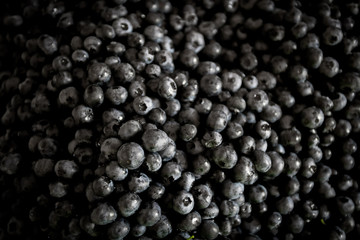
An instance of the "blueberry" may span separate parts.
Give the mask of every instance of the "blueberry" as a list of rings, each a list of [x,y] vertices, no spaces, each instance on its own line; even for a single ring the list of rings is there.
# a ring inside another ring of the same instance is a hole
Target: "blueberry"
[[[243,136],[244,132],[243,128],[241,124],[233,121],[230,121],[226,129],[226,134],[229,139],[237,139]]]
[[[279,227],[282,221],[282,215],[278,212],[275,212],[271,213],[271,214],[268,219],[267,227],[270,229],[275,229]]]
[[[128,170],[119,166],[117,161],[112,161],[108,163],[106,167],[106,175],[111,179],[114,181],[120,181],[124,180],[127,176],[128,174]]]
[[[195,207],[199,208],[197,209],[202,209],[207,208],[210,204],[212,200],[213,196],[213,192],[210,188],[209,186],[202,184],[200,185],[194,186],[191,191],[195,201]]]
[[[160,151],[159,152],[159,153],[161,157],[164,162],[169,161],[174,158],[174,157],[176,153],[176,143],[171,139],[169,139],[169,143],[167,147],[164,150]]]
[[[229,236],[231,234],[232,230],[232,224],[230,220],[228,219],[226,219],[222,221],[221,222],[219,225],[220,230],[220,234],[224,236]]]
[[[270,170],[271,166],[272,166],[272,162],[270,156],[266,153],[262,151],[258,150],[255,150],[254,153],[254,164],[257,171],[260,172],[265,173]]]
[[[182,126],[181,125],[180,132],[180,138],[185,141],[189,141],[193,139],[196,135],[197,133],[197,129],[195,125],[191,124],[186,124]]]
[[[88,78],[90,82],[95,83],[105,83],[109,81],[111,77],[111,71],[109,67],[104,63],[95,63],[91,64],[88,70]]]
[[[115,210],[111,205],[104,203],[103,204],[99,204],[97,207],[92,210],[91,215],[91,221],[98,225],[106,225],[111,223],[114,222],[117,217],[117,214]]]
[[[57,51],[58,49],[58,44],[57,40],[53,37],[49,35],[45,34],[42,34],[37,40],[38,47],[47,55],[51,55]]]
[[[184,231],[192,231],[197,229],[198,227],[202,222],[202,218],[200,214],[196,211],[193,211],[185,216],[179,221],[178,228]]]
[[[72,117],[73,117],[76,124],[89,123],[93,121],[94,119],[94,113],[92,109],[93,108],[87,107],[84,105],[77,105],[72,111]]]
[[[108,108],[110,109],[106,109],[102,114],[102,120],[104,124],[106,124],[112,122],[112,121],[121,122],[124,120],[125,116],[123,112],[117,109],[113,108]]]
[[[148,171],[153,172],[155,172],[161,168],[162,164],[162,159],[160,155],[161,154],[155,153],[149,153],[146,157],[146,165],[148,169]]]
[[[280,139],[281,143],[285,146],[294,146],[300,143],[301,139],[301,134],[299,130],[294,127],[293,128],[286,130],[281,131],[280,135]]]
[[[173,209],[177,212],[183,215],[185,215],[189,213],[193,210],[195,203],[194,204],[194,199],[192,194],[183,190],[176,194],[173,200]]]
[[[282,215],[286,215],[291,213],[290,212],[294,209],[294,202],[291,197],[283,197],[277,201],[276,204],[276,208]]]
[[[163,179],[164,183],[168,185],[177,180],[181,177],[182,171],[182,169],[180,165],[174,162],[169,162],[165,164],[164,164],[161,170],[161,175]]]
[[[50,196],[51,196],[55,198],[61,198],[67,195],[68,193],[69,185],[63,183],[59,181],[57,182],[51,183],[48,185]]]
[[[82,216],[80,219],[80,225],[81,229],[85,231],[85,232],[91,236],[95,237],[95,236],[99,235],[99,233],[96,224],[91,221],[89,216]]]
[[[210,240],[216,239],[219,234],[219,227],[214,221],[208,220],[206,220],[202,222],[200,229],[200,233],[203,238]]]
[[[90,85],[85,89],[84,94],[84,102],[90,107],[97,107],[101,105],[103,103],[104,99],[104,94],[102,89],[100,86],[93,84],[95,85]]]
[[[238,156],[234,148],[230,145],[220,145],[220,146],[213,149],[211,156],[211,160],[215,162],[215,164],[224,169],[231,169],[234,167],[238,160]]]
[[[255,234],[259,232],[261,228],[261,225],[260,221],[256,218],[251,216],[251,217],[244,219],[243,223],[242,221],[242,226],[245,230],[251,234]],[[250,239],[255,238],[256,240],[256,235],[250,235]],[[244,238],[247,239],[249,238]]]
[[[213,109],[209,114],[207,118],[207,125],[212,129],[217,132],[219,132],[223,131],[226,127],[228,123],[228,115],[223,111],[215,110]]]
[[[6,155],[1,159],[0,164],[0,169],[1,171],[7,173],[5,174],[11,175],[15,174],[18,170],[22,161],[22,156],[18,153],[14,153]],[[35,166],[37,165],[36,163]]]
[[[219,43],[215,41],[211,41],[209,44],[205,45],[205,46],[201,52],[202,53],[209,57],[211,59],[215,59],[220,55],[222,48],[222,47]]]
[[[335,189],[328,183],[330,182],[324,182],[319,184],[319,188],[318,191],[321,197],[325,199],[329,199],[335,197],[336,195]]]
[[[195,69],[199,64],[199,58],[193,50],[189,49],[184,49],[186,50],[181,51],[180,56],[180,60],[183,65],[190,69]]]
[[[184,102],[194,102],[196,99],[199,92],[199,85],[197,80],[191,79],[190,81],[189,79],[189,84],[183,88],[181,99]],[[208,112],[208,108],[211,108],[208,103],[205,102],[205,107],[207,108],[203,110]]]
[[[262,185],[258,184],[259,185],[251,186],[251,187],[249,191],[249,198],[251,202],[260,203],[266,200],[267,196],[267,192],[266,188]]]
[[[323,51],[318,47],[311,47],[305,50],[305,63],[307,67],[314,69],[316,69],[320,67],[322,63],[323,59]]]
[[[269,100],[267,94],[263,91],[258,89],[254,89],[247,94],[247,106],[249,106],[249,108],[258,112],[261,112],[264,108],[266,106],[269,104]]]
[[[269,152],[267,152],[271,160],[271,167],[266,173],[266,178],[270,178],[270,179],[278,177],[283,171],[285,166],[285,164],[284,160],[281,155],[277,152],[273,151]]]
[[[139,193],[143,192],[147,189],[149,188],[151,180],[146,174],[142,173],[136,173],[131,175],[128,183],[128,187],[131,192]]]
[[[85,50],[91,54],[99,53],[102,45],[102,41],[98,38],[94,36],[90,36],[86,38],[85,39],[83,44],[85,49]]]
[[[324,116],[323,111],[318,108],[314,107],[310,107],[305,109],[304,109],[301,114],[301,121],[303,125],[304,126],[311,129],[317,128],[321,126],[323,124],[324,120]]]
[[[211,202],[211,204],[206,208],[202,210],[202,214],[201,215],[203,220],[209,219],[213,219],[217,217],[218,216],[220,211],[218,206],[215,204],[217,203]]]
[[[67,85],[71,84],[73,82],[73,78],[71,74],[67,71],[61,71],[53,76],[53,77],[49,83],[51,83],[54,88],[60,88]]]
[[[180,129],[180,124],[178,122],[171,120],[169,121],[168,121],[164,124],[163,129],[165,131],[169,138],[170,138],[176,141],[178,137],[178,132]]]
[[[354,183],[352,178],[349,175],[345,174],[341,176],[339,180],[337,186],[338,184],[338,189],[342,191],[346,191],[353,186]]]
[[[355,209],[355,205],[352,199],[348,197],[342,196],[340,196],[336,198],[336,200],[337,206],[340,213],[345,216],[346,215],[351,214],[354,210]]]
[[[133,170],[139,168],[140,166],[143,162],[145,158],[145,154],[144,151],[140,145],[134,142],[130,142],[122,145],[119,149],[117,153],[118,162],[121,167]]]
[[[131,235],[135,237],[140,237],[145,234],[146,230],[146,226],[141,225],[137,224],[139,225],[131,226]]]
[[[349,233],[355,229],[355,221],[353,217],[351,216],[346,216],[343,220],[342,224],[340,226],[344,231],[344,232],[348,234]]]
[[[134,120],[130,120],[122,124],[118,132],[119,137],[123,140],[128,140],[132,138],[142,131],[142,127],[138,121]]]
[[[102,176],[103,177],[98,178],[93,181],[92,186],[94,193],[98,196],[102,196],[102,197],[106,196],[110,194],[114,191],[114,184],[112,180],[106,177]]]
[[[161,217],[161,211],[162,213],[160,206],[155,202],[146,202],[143,206],[138,212],[136,218],[138,223],[145,226],[154,226],[156,223],[160,221]]]
[[[116,19],[112,24],[113,29],[114,28],[116,35],[120,37],[125,36],[129,34],[133,31],[133,27],[129,20],[125,18],[118,18],[120,19]]]
[[[155,183],[151,185],[150,186],[147,190],[147,194],[151,199],[156,200],[162,198],[165,192],[165,188],[162,184],[158,183]]]
[[[79,168],[75,162],[70,160],[59,160],[55,165],[55,166],[54,170],[57,176],[60,177],[71,179],[79,170]]]
[[[145,37],[146,37],[150,40],[158,43],[163,41],[164,35],[164,30],[158,26],[154,25],[149,25],[144,29],[144,33]]]
[[[155,237],[159,239],[162,239],[166,237],[170,234],[172,233],[172,226],[170,220],[164,215],[162,215],[160,219],[155,225],[150,228],[150,230]]]
[[[165,132],[161,130],[157,129],[149,129],[151,130],[146,130],[143,134],[142,138],[145,149],[151,152],[156,152],[164,150],[168,145],[169,143],[169,138]]]
[[[255,139],[253,137],[249,136],[242,136],[239,141],[240,148],[239,149],[240,152],[247,155],[251,154],[255,149]]]
[[[123,217],[128,217],[134,214],[139,208],[142,201],[140,197],[135,193],[126,193],[120,197],[117,203],[117,207],[120,213]]]
[[[192,189],[193,183],[196,181],[194,173],[190,172],[183,172],[179,180],[178,179],[178,184],[180,187],[186,191],[190,191],[191,187]]]
[[[60,105],[65,106],[69,108],[73,108],[78,105],[79,99],[79,92],[74,87],[70,86],[61,90],[58,97],[58,101]]]
[[[297,39],[304,37],[307,33],[308,29],[307,24],[304,22],[300,22],[296,24],[291,28],[291,31],[294,37]]]
[[[209,160],[202,155],[197,155],[199,156],[192,162],[194,173],[194,174],[199,175],[203,175],[207,174],[210,170],[211,168],[211,164]]]
[[[335,225],[334,229],[331,230],[328,236],[330,240],[336,240],[334,239],[341,240],[345,240],[346,238],[346,234],[340,227],[336,226]]]
[[[182,17],[176,14],[171,14],[169,18],[169,23],[172,28],[176,31],[180,31],[182,29],[184,25],[184,20],[181,18]]]
[[[105,97],[110,103],[114,105],[118,105],[123,104],[126,100],[128,96],[128,92],[124,87],[120,86],[113,86],[108,88],[107,88],[105,92]]]
[[[107,234],[108,238],[112,240],[121,239],[125,237],[129,234],[130,230],[130,226],[129,222],[125,219],[120,218],[122,219],[116,221],[110,225],[107,231]]]
[[[352,52],[354,48],[358,46],[358,41],[357,39],[352,37],[353,38],[344,38],[343,41],[343,45],[344,53],[347,55],[351,54],[351,52]]]
[[[132,106],[135,112],[140,115],[146,115],[152,110],[154,106],[153,102],[151,98],[147,96],[138,96],[140,97],[136,97],[132,103]]]
[[[338,28],[333,26],[330,26],[326,28],[322,35],[324,44],[331,46],[333,46],[339,44],[343,39],[343,34],[342,30]]]
[[[160,74],[159,70],[161,70],[166,73],[170,73],[174,71],[174,67],[173,58],[170,51],[162,50],[155,55],[155,59],[161,68],[162,69],[155,68],[157,69],[152,70],[152,75],[155,75]]]
[[[89,53],[87,51],[80,49],[78,49],[74,51],[71,56],[72,60],[76,63],[84,63],[88,61],[89,57]]]
[[[298,234],[302,232],[304,227],[305,223],[304,219],[297,214],[292,214],[289,218],[288,226],[290,231],[293,233]]]
[[[40,177],[48,176],[49,175],[53,172],[54,166],[55,165],[54,160],[46,158],[44,158],[37,160],[33,165],[33,170],[36,175]],[[16,164],[16,159],[15,157],[12,161]],[[3,162],[2,164],[0,166],[3,166]],[[4,161],[3,159],[2,162]],[[6,165],[5,163],[4,165]]]
[[[336,59],[329,57],[325,57],[321,63],[319,68],[319,72],[327,77],[331,78],[335,76],[341,71],[339,65],[338,61]]]
[[[177,92],[177,86],[175,82],[172,78],[168,77],[165,77],[161,79],[158,84],[158,89],[157,91],[159,95],[160,96],[168,100],[171,99],[172,99],[176,96]]]
[[[360,78],[358,74],[354,72],[346,72],[345,74],[341,75],[339,84],[340,84],[340,89],[349,91],[358,92],[360,91]]]
[[[233,217],[239,213],[240,209],[239,210],[239,206],[236,202],[229,200],[223,200],[220,205],[220,210],[222,215],[229,217]]]
[[[180,112],[181,108],[181,104],[179,100],[175,98],[171,99],[170,99],[164,104],[166,104],[166,108],[164,109],[167,116],[171,117],[175,117]]]
[[[255,167],[251,160],[248,158],[244,156],[243,156],[241,157],[240,157],[236,165],[234,166],[233,171],[235,180],[240,182],[246,185],[250,185],[257,181],[258,179],[258,175],[255,169]]]
[[[241,56],[240,59],[240,65],[244,70],[249,71],[253,70],[257,67],[258,63],[258,59],[257,58],[254,54],[250,52],[251,53],[246,53]]]
[[[128,63],[121,63],[116,66],[115,73],[114,77],[120,81],[121,83],[130,82],[135,78],[135,71],[133,67]]]

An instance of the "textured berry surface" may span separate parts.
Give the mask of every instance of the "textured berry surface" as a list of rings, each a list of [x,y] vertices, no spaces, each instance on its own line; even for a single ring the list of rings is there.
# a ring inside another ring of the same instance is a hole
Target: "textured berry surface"
[[[359,0],[199,0],[195,1],[151,0],[21,1],[2,0],[0,8],[0,240],[31,240],[35,239],[72,240],[172,239],[176,240],[295,239],[360,239],[360,191],[359,187],[360,97]]]

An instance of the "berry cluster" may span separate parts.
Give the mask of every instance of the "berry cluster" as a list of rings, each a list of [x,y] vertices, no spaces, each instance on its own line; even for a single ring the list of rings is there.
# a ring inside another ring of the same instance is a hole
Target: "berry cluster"
[[[206,240],[223,239],[339,239],[360,239],[360,182],[357,144],[360,140],[360,97],[359,2],[334,0],[311,1],[305,0],[205,0],[191,1],[151,0],[81,0],[77,1],[5,0],[0,7],[0,191],[0,240],[21,239],[81,240],[86,239],[118,240],[125,239],[202,239]]]

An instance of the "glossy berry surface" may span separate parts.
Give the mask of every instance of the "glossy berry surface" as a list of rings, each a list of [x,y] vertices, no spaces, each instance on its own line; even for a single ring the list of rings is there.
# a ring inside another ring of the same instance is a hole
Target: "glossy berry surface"
[[[4,1],[0,10],[0,240],[22,239],[83,240],[172,239],[176,240],[291,239],[360,239],[360,192],[359,187],[360,97],[359,1],[321,0],[209,0],[187,1],[161,0],[98,0],[69,3],[63,0],[37,1]]]

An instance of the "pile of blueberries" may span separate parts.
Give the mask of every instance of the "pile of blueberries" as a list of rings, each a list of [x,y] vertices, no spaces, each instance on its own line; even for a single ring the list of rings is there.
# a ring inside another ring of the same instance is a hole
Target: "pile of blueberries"
[[[3,0],[0,6],[0,240],[19,239],[81,240],[86,239],[116,240],[127,239],[217,240],[298,239],[360,239],[360,170],[358,144],[360,140],[360,27],[359,0],[320,0],[80,0],[76,1],[54,0]]]

